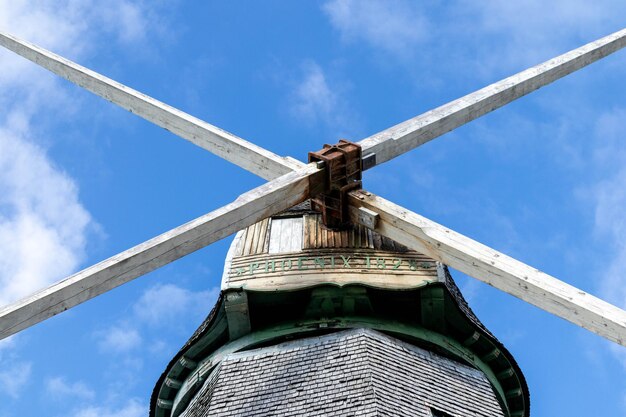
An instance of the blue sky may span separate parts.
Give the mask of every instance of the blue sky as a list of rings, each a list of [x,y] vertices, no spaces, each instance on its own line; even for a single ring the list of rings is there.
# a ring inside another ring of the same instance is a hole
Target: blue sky
[[[307,152],[342,138],[357,140],[623,27],[626,5],[622,0],[484,1],[308,1],[224,2],[96,0],[0,0],[0,28],[36,43],[275,152],[305,160]],[[365,188],[620,306],[626,307],[626,149],[622,140],[626,125],[626,50],[581,71],[365,174]],[[0,60],[0,303],[7,303],[227,203],[262,180],[2,50]],[[169,360],[214,305],[229,238],[0,343],[0,416],[132,417],[145,415],[152,386]],[[626,416],[626,350],[527,304],[452,271],[477,314],[514,354],[530,382],[532,416]]]

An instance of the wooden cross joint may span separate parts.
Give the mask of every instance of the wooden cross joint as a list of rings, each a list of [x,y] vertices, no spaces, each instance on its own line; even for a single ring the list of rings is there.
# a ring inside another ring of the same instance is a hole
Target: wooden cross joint
[[[320,188],[320,184],[311,184],[310,189],[321,188],[325,191],[311,199],[313,209],[321,212],[323,223],[326,227],[333,229],[343,228],[349,224],[348,203],[347,193],[362,188],[362,150],[359,144],[342,139],[335,145],[325,144],[322,150],[309,153],[309,162],[317,162],[319,167],[325,169],[324,183]]]

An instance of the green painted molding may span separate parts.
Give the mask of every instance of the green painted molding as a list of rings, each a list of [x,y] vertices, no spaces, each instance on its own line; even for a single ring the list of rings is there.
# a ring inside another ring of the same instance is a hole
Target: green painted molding
[[[483,372],[495,390],[496,394],[506,413],[510,414],[505,393],[497,377],[488,364],[459,342],[446,335],[421,327],[405,324],[390,320],[376,319],[365,317],[346,317],[321,320],[311,320],[288,322],[251,333],[224,345],[202,360],[195,369],[181,384],[172,403],[172,417],[176,417],[182,412],[193,396],[214,370],[225,357],[231,354],[254,348],[262,344],[276,340],[289,335],[300,334],[304,337],[321,331],[366,328],[383,332],[404,339],[408,337],[414,341],[423,342],[437,346],[462,361]]]

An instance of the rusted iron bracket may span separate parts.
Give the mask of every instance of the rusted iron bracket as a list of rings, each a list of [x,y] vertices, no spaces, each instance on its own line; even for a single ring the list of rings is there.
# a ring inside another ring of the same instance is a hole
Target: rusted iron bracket
[[[343,139],[334,145],[325,144],[322,150],[309,153],[309,162],[316,162],[324,166],[326,173],[323,186],[324,192],[312,198],[312,209],[321,212],[324,225],[332,229],[338,229],[349,225],[349,220],[347,202],[348,202],[347,193],[362,188],[362,150],[358,144]],[[312,184],[311,189],[318,188],[321,184]]]

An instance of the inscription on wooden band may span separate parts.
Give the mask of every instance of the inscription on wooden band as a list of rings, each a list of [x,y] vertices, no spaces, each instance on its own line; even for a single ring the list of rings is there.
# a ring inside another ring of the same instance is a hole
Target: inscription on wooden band
[[[398,273],[404,274],[431,271],[435,273],[435,262],[415,254],[392,254],[381,252],[377,253],[337,252],[324,254],[315,251],[310,253],[305,252],[293,254],[238,257],[233,260],[229,272],[229,276],[234,279],[241,278],[249,278],[254,276],[277,273],[282,274],[313,272],[344,272],[353,271],[387,273],[391,274]]]

